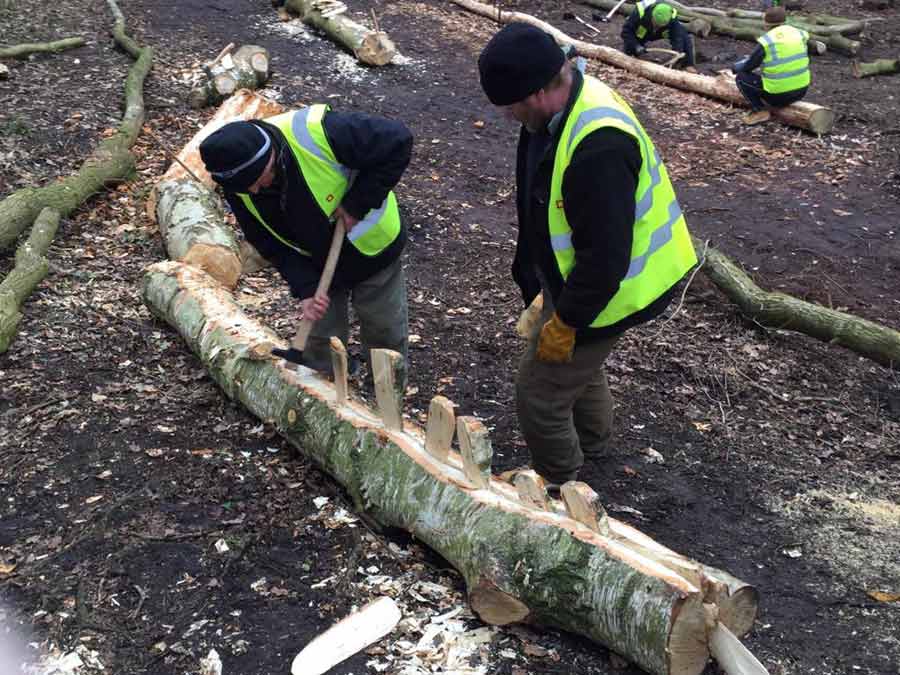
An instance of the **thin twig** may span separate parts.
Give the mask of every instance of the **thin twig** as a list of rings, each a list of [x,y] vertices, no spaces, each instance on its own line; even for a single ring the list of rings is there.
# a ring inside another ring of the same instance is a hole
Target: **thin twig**
[[[182,162],[175,153],[150,130],[145,128],[145,133],[165,152],[188,173],[191,178],[202,186],[206,187],[205,183],[198,178],[187,165]]]
[[[651,341],[655,340],[665,328],[667,324],[673,320],[683,306],[687,292],[694,278],[706,262],[707,258],[707,253],[709,246],[708,238],[704,243],[704,248],[699,262],[686,283],[677,306],[670,316],[665,319],[658,330],[650,338]]]

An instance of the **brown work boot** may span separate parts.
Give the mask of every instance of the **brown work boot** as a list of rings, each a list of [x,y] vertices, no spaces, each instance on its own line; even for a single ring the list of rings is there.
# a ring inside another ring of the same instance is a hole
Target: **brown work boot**
[[[771,114],[768,110],[752,111],[743,116],[742,120],[744,124],[750,126],[760,124],[769,121],[771,118]]]

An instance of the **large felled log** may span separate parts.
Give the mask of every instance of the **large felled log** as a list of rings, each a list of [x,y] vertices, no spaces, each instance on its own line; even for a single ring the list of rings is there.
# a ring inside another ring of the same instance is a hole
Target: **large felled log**
[[[371,29],[354,21],[343,13],[334,14],[319,8],[321,0],[287,0],[284,7],[299,15],[303,22],[315,27],[343,46],[361,62],[373,66],[381,66],[390,62],[397,53],[396,47],[385,32],[376,29]]]
[[[169,258],[195,265],[206,271],[229,289],[235,286],[246,261],[254,260],[252,248],[246,242],[242,253],[232,227],[225,223],[223,205],[220,198],[212,189],[214,184],[198,154],[201,141],[228,122],[266,117],[284,112],[281,105],[247,90],[242,90],[225,102],[211,119],[177,155],[178,161],[172,164],[155,188],[151,196],[150,207],[156,218]],[[188,171],[201,180],[199,185]]]
[[[260,87],[268,81],[270,73],[268,52],[265,48],[254,45],[244,45],[233,54],[226,54],[211,67],[203,83],[190,91],[189,102],[193,108],[201,108],[212,105],[217,105],[240,89],[254,90]]]
[[[831,344],[837,344],[852,350],[890,368],[896,368],[900,362],[900,332],[855,316],[801,300],[780,292],[768,292],[761,289],[737,265],[715,249],[708,248],[703,269],[708,278],[748,316],[763,325],[800,332]],[[703,243],[695,241],[695,245]]]
[[[687,6],[673,0],[669,3],[678,8],[680,19],[687,21],[698,19],[706,20],[710,24],[712,33],[730,36],[736,39],[754,42],[767,31],[763,23],[761,13],[749,12],[714,10]],[[811,20],[794,17],[790,21],[810,32],[812,41],[824,44],[830,49],[844,54],[855,55],[861,47],[859,42],[847,38],[841,34],[862,30],[865,22],[843,20],[839,31],[833,26],[821,28]],[[615,0],[584,0],[590,5],[604,9],[609,8],[615,4]],[[622,6],[623,13],[630,13],[634,7],[633,3]],[[748,17],[759,13],[759,18]],[[816,50],[810,53],[820,53]]]
[[[900,72],[900,59],[878,59],[871,62],[862,62],[854,61],[852,65],[852,70],[854,77],[859,78],[883,74],[894,74]]]
[[[35,53],[54,53],[82,46],[86,43],[83,37],[72,37],[44,43],[24,43],[3,48],[0,48],[0,58],[24,58]]]
[[[728,575],[677,555],[627,525],[608,518],[609,534],[602,534],[566,515],[521,502],[515,487],[471,467],[481,467],[484,442],[470,439],[468,471],[461,456],[451,450],[443,462],[425,449],[425,433],[409,421],[391,431],[371,409],[353,400],[336,405],[334,386],[308,368],[287,368],[268,356],[271,345],[285,346],[272,332],[242,313],[232,296],[220,285],[196,268],[169,261],[151,266],[144,275],[143,298],[150,310],[176,328],[226,393],[262,419],[271,421],[285,437],[343,485],[358,505],[383,525],[403,528],[446,558],[464,576],[472,605],[487,622],[523,621],[559,627],[598,641],[652,673],[688,675],[700,673],[710,654],[709,634],[721,620],[733,633],[745,632],[756,610],[754,593],[732,590]],[[744,603],[742,625],[729,624],[727,604],[740,595]],[[474,420],[464,420],[467,432],[480,432]]]
[[[0,353],[4,353],[9,347],[22,316],[20,309],[25,300],[29,297],[34,289],[47,274],[48,268],[46,253],[55,235],[60,219],[59,213],[51,209],[44,209],[36,219],[28,239],[16,251],[14,267],[0,283]]]
[[[611,47],[595,45],[572,38],[549,24],[530,15],[518,12],[499,11],[495,7],[473,0],[453,0],[454,3],[468,10],[504,23],[522,21],[539,27],[552,35],[558,43],[574,45],[580,54],[626,70],[658,83],[690,91],[745,107],[749,105],[732,80],[720,77],[712,77],[675,70],[656,64],[631,57]],[[774,116],[783,123],[805,129],[817,134],[828,133],[833,125],[834,113],[827,108],[811,103],[801,102],[773,111]]]
[[[148,47],[140,48],[132,38],[125,34],[124,19],[114,0],[106,0],[116,18],[113,30],[114,41],[135,59],[125,82],[125,112],[116,133],[101,142],[76,173],[61,180],[40,188],[26,188],[16,191],[0,203],[0,251],[11,247],[23,231],[30,226],[40,211],[48,207],[58,211],[64,218],[89,197],[102,191],[105,185],[122,180],[133,171],[135,159],[129,151],[140,132],[144,119],[143,82],[151,66],[152,50]]]

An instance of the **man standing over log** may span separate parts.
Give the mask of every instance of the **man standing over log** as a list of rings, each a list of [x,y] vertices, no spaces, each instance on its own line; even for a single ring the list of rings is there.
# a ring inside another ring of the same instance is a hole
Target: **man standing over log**
[[[348,300],[352,302],[360,323],[361,342],[367,363],[371,348],[388,348],[407,356],[408,317],[405,279],[400,258],[407,238],[392,189],[400,179],[411,157],[412,136],[403,123],[361,113],[335,112],[321,103],[261,120],[230,122],[206,138],[198,148],[212,178],[220,185],[247,241],[276,268],[300,303],[301,315],[315,321],[303,354],[304,365],[326,372],[331,372],[330,337],[335,336],[348,343]],[[329,293],[315,296],[336,223],[341,223],[346,233]]]
[[[772,29],[758,39],[758,45],[751,54],[735,63],[731,69],[736,75],[736,84],[753,109],[743,118],[744,124],[753,125],[768,121],[772,115],[766,107],[778,108],[785,107],[802,99],[807,92],[811,79],[808,45],[809,35],[806,31],[785,24],[786,14],[784,8],[777,6],[766,10],[764,14],[764,24]],[[752,71],[761,66],[762,75]]]
[[[621,36],[623,40],[625,53],[630,56],[640,56],[647,52],[646,43],[667,37],[673,50],[685,55],[678,63],[690,72],[696,72],[695,63],[695,50],[693,38],[677,18],[677,10],[670,4],[653,0],[640,0],[623,25]]]
[[[652,142],[628,104],[606,85],[569,64],[550,34],[525,23],[509,23],[490,40],[479,57],[480,82],[489,100],[509,117],[522,124],[517,155],[517,203],[519,232],[512,272],[527,305],[543,292],[542,323],[533,332],[517,374],[517,412],[534,468],[549,483],[560,484],[576,478],[586,456],[604,457],[611,433],[613,404],[605,372],[605,361],[625,330],[654,318],[668,306],[676,285],[697,261],[687,227],[666,170]]]

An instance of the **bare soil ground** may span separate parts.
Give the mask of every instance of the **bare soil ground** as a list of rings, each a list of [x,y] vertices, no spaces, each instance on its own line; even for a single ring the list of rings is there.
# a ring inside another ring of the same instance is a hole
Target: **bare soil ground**
[[[139,168],[133,179],[94,197],[63,223],[50,253],[52,271],[26,305],[18,339],[0,360],[0,653],[0,673],[17,672],[13,659],[43,663],[36,673],[107,672],[156,675],[199,672],[199,660],[215,647],[228,674],[288,673],[292,656],[312,637],[374,594],[392,594],[405,610],[400,632],[330,672],[614,673],[609,651],[571,635],[526,628],[487,629],[466,610],[461,578],[433,554],[402,535],[371,532],[351,514],[338,485],[220,391],[173,331],[152,319],[138,296],[142,268],[165,257],[155,225],[145,212],[145,197],[168,164],[163,146],[144,134],[134,148]],[[748,322],[699,274],[666,319],[630,332],[608,367],[617,401],[618,451],[582,472],[612,513],[668,546],[755,583],[763,597],[759,621],[745,642],[774,674],[900,673],[900,587],[900,380],[896,372],[810,338]],[[406,258],[414,334],[408,414],[419,420],[438,391],[491,427],[497,472],[527,462],[514,411],[512,378],[520,345],[512,329],[522,303],[508,273],[514,242],[514,128],[489,107],[478,87],[475,57],[496,26],[440,0],[350,3],[349,12],[364,22],[372,8],[407,60],[370,70],[296,22],[280,22],[267,0],[131,0],[120,3],[131,36],[155,49],[154,68],[145,86],[148,128],[174,150],[184,145],[212,111],[191,111],[185,103],[191,74],[229,42],[264,45],[272,55],[275,73],[266,93],[291,106],[320,101],[403,119],[417,136],[413,161],[397,191],[411,236]],[[739,124],[740,111],[591,62],[588,69],[631,100],[667,163],[694,233],[741,262],[760,284],[900,328],[897,76],[853,80],[848,58],[831,54],[815,59],[811,100],[832,106],[838,115],[834,134],[820,139],[774,124],[748,129]],[[98,2],[16,0],[0,14],[0,43],[13,44],[82,35],[89,43],[80,49],[8,63],[12,77],[0,83],[0,197],[71,173],[119,118],[129,58],[112,46],[110,12]],[[247,310],[289,336],[293,319],[285,286],[266,270],[242,280],[237,293]],[[565,13],[591,21],[592,8],[572,2],[526,0],[505,6],[534,14],[583,39],[617,46],[621,18],[589,32]],[[897,56],[900,46],[899,10],[891,10],[866,35],[863,58]],[[701,70],[712,72],[752,49],[752,44],[711,38],[701,43]],[[835,0],[808,1],[809,8],[834,14],[876,16]],[[664,465],[644,462],[647,446],[662,452]],[[77,667],[47,657],[74,653],[84,665]],[[12,255],[2,254],[0,275],[12,268]]]

